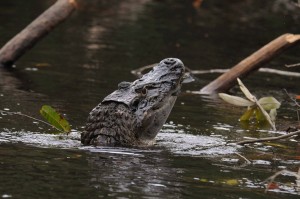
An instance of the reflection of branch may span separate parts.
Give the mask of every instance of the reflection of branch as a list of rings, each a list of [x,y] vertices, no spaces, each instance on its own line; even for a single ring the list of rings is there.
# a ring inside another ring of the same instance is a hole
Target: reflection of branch
[[[297,131],[283,135],[275,137],[269,137],[256,139],[250,140],[245,140],[235,143],[241,145],[252,143],[262,142],[271,141],[283,139],[297,135],[300,135],[300,130]]]

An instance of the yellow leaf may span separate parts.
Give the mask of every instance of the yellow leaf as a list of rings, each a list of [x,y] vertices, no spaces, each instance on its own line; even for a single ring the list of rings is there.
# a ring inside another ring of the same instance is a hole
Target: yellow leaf
[[[227,185],[234,186],[239,184],[238,180],[234,179],[230,179],[225,182]]]
[[[231,104],[238,106],[251,106],[255,104],[255,103],[243,98],[236,96],[229,95],[224,93],[220,93],[218,94],[220,98],[221,98],[225,101]]]
[[[254,108],[250,108],[240,117],[240,121],[249,121],[251,117],[254,113],[255,108],[254,110]]]

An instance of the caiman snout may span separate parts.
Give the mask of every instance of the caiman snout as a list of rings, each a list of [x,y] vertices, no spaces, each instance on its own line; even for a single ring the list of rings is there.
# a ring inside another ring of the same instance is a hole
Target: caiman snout
[[[181,60],[176,58],[167,58],[163,60],[160,62],[166,65],[172,66],[175,65],[179,65],[183,66],[183,64]]]

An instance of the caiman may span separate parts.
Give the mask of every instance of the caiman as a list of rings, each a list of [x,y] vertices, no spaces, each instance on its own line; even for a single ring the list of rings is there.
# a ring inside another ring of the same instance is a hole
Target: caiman
[[[133,82],[122,82],[118,84],[118,89],[109,95],[98,105],[91,111],[88,117],[85,129],[81,136],[81,142],[85,145],[110,146],[143,146],[153,144],[156,136],[166,121],[173,107],[181,88],[183,81],[191,77],[186,75],[184,65],[181,60],[174,58],[168,58],[163,60],[158,64],[149,72]]]

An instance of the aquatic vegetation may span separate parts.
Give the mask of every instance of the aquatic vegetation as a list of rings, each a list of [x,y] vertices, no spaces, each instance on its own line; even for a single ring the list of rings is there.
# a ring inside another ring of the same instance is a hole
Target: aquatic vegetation
[[[241,90],[243,92],[247,99],[236,96],[229,95],[224,93],[219,93],[220,98],[221,98],[225,101],[233,105],[238,106],[247,107],[247,109],[244,113],[240,118],[240,121],[249,121],[255,114],[255,117],[258,122],[262,121],[266,121],[270,124],[274,131],[275,130],[276,130],[275,124],[275,120],[277,113],[276,109],[280,108],[280,102],[278,101],[273,97],[263,97],[258,100],[257,100],[255,96],[250,93],[250,92],[242,82],[240,79],[237,79],[238,82]],[[267,111],[271,111],[269,113],[265,112]]]
[[[48,105],[44,105],[40,110],[40,114],[52,125],[61,132],[65,133],[69,133],[71,130],[71,128],[69,122],[59,113],[53,108],[52,107]]]

